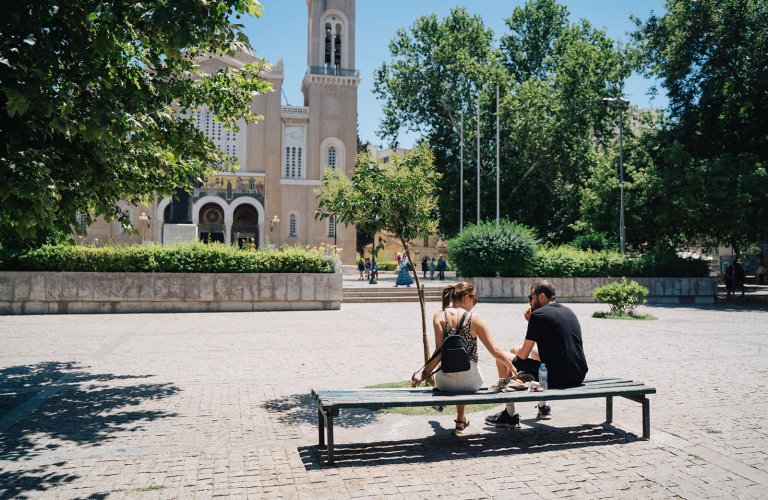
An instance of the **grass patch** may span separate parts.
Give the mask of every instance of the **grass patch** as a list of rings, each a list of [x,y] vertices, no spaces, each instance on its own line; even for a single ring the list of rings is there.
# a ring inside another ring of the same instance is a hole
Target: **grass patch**
[[[723,432],[715,429],[707,428],[705,430],[706,433],[711,434],[720,434]]]
[[[436,416],[445,414],[450,415],[456,413],[455,405],[446,405],[443,412],[439,412],[431,407],[402,407],[382,408],[380,411],[388,413],[395,413],[405,415],[419,415]],[[370,389],[407,388],[411,388],[410,381],[400,381],[396,382],[390,382],[366,386],[363,388]],[[466,413],[471,413],[485,411],[498,407],[499,404],[493,403],[489,404],[467,405],[465,409]]]
[[[596,318],[605,319],[628,320],[643,320],[641,321],[658,320],[655,316],[648,314],[623,313],[605,312],[594,312],[592,317]]]
[[[693,459],[698,460],[703,460],[703,458],[695,454],[690,454],[690,453],[687,455]]]
[[[131,489],[126,490],[124,489],[113,490],[114,492],[119,493],[132,493],[143,492],[158,491],[166,489],[167,487],[163,485],[151,485],[149,486]]]

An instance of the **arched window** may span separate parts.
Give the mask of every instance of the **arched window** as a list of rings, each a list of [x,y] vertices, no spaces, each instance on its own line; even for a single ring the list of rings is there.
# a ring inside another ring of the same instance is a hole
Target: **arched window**
[[[291,177],[290,172],[290,153],[291,149],[290,147],[286,147],[285,156],[285,178],[289,178]]]
[[[336,168],[337,151],[335,146],[331,146],[328,148],[327,161],[328,167],[335,170]]]
[[[346,48],[343,44],[346,43],[349,38],[347,31],[347,20],[343,13],[336,11],[328,11],[322,18],[321,24],[322,33],[320,33],[320,45],[321,51],[320,55],[327,74],[334,75],[340,75],[346,66],[348,54]]]
[[[249,179],[248,182],[248,190],[252,192],[255,188],[255,183],[254,179]]]
[[[296,237],[297,235],[297,218],[296,214],[292,213],[291,212],[289,219],[289,232],[288,236],[291,237]]]
[[[296,176],[296,178],[301,178],[302,176],[302,156],[303,150],[302,146],[297,148],[293,148],[297,150]]]
[[[327,235],[330,239],[336,237],[337,229],[337,225],[336,218],[335,214],[330,216],[328,224],[328,230]]]

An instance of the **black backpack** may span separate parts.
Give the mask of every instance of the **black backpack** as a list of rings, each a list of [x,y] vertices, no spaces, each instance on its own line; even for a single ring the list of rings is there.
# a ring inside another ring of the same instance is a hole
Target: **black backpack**
[[[465,320],[468,313],[465,311],[457,327],[452,329],[446,329],[443,343],[441,347],[441,368],[444,373],[455,373],[469,370],[471,358],[469,354],[466,339],[459,335]]]
[[[459,335],[468,313],[469,312],[465,312],[456,328],[446,329],[444,333],[444,339],[440,349],[436,350],[424,366],[430,363],[438,354],[442,354],[441,359],[441,365],[428,375],[423,378],[426,379],[441,370],[445,373],[454,373],[468,371],[471,367],[470,363],[471,359],[467,346],[467,341]]]

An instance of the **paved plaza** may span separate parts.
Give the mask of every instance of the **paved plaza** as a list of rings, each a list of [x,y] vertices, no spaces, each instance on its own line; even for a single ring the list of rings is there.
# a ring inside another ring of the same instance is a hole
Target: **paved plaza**
[[[614,375],[639,379],[658,388],[651,398],[652,440],[641,440],[641,406],[626,399],[615,400],[615,424],[604,425],[604,400],[555,402],[553,420],[536,422],[534,402],[517,405],[524,421],[520,430],[499,430],[483,425],[483,417],[496,409],[470,414],[470,431],[460,438],[450,436],[454,415],[411,416],[363,411],[341,412],[336,429],[338,465],[325,466],[317,449],[316,411],[308,394],[312,388],[357,388],[372,384],[404,380],[421,365],[420,317],[418,303],[344,304],[341,311],[177,314],[22,316],[0,318],[0,498],[278,498],[394,497],[399,498],[560,498],[768,498],[768,381],[768,308],[763,304],[720,304],[709,307],[644,307],[659,320],[628,322],[593,319],[591,314],[605,305],[572,304],[582,323],[591,376]],[[496,340],[505,346],[518,345],[524,335],[523,304],[480,304],[477,309],[488,321]],[[496,381],[489,354],[480,348],[481,365],[487,382]]]

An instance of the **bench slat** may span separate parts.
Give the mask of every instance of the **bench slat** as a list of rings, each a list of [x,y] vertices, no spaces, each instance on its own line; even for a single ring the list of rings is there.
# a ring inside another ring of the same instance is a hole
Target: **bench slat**
[[[315,397],[323,408],[364,408],[375,409],[389,407],[425,406],[441,404],[472,404],[495,403],[574,399],[605,397],[637,396],[656,393],[656,389],[638,382],[636,383],[597,387],[581,387],[565,389],[552,389],[538,393],[525,391],[501,393],[485,391],[463,394],[450,394],[428,389],[394,390],[370,390],[348,391],[335,391],[334,397],[323,391],[314,392]]]

